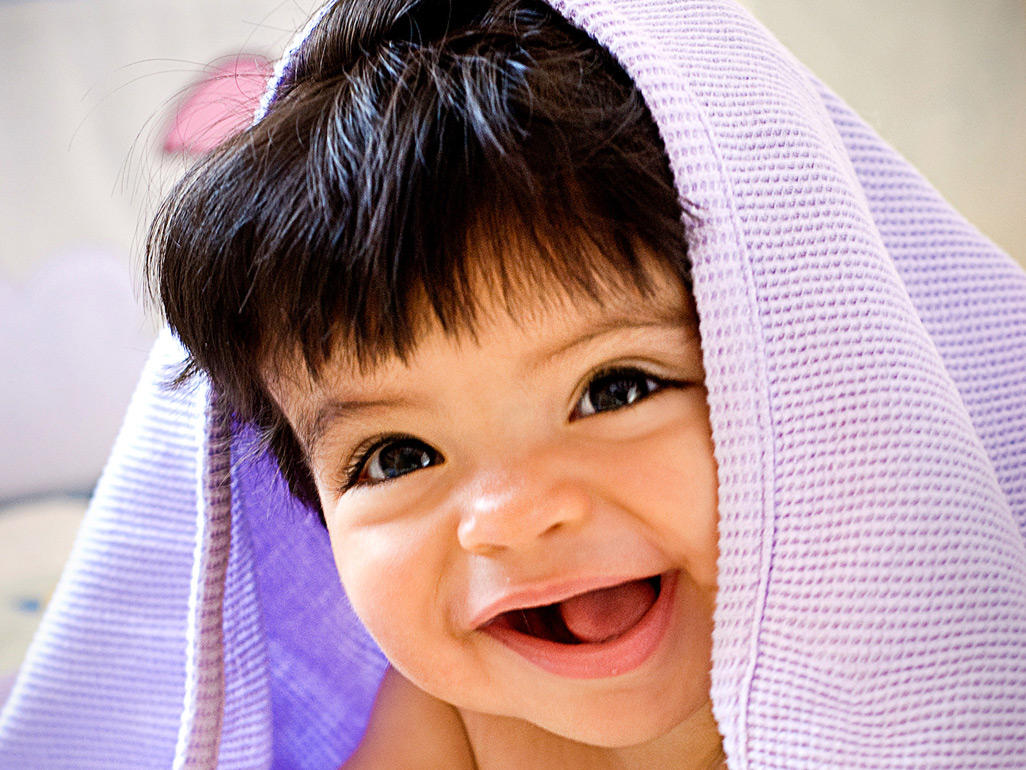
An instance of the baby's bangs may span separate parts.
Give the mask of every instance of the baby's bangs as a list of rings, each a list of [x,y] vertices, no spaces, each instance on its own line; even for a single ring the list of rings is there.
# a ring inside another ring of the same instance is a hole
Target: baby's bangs
[[[601,303],[605,298],[629,292],[645,297],[653,290],[653,278],[668,276],[688,288],[689,276],[687,261],[679,244],[650,237],[624,222],[616,222],[577,201],[553,199],[551,195],[542,200],[523,199],[477,209],[462,230],[448,229],[431,250],[395,253],[394,271],[370,281],[382,290],[370,303],[361,295],[356,304],[343,306],[340,301],[350,297],[350,292],[324,287],[334,303],[330,316],[335,319],[325,337],[305,340],[287,333],[296,326],[283,326],[274,347],[287,358],[300,348],[307,373],[317,379],[326,367],[339,358],[365,372],[388,358],[407,359],[425,335],[439,328],[449,336],[475,338],[479,324],[499,307],[514,321],[528,320],[527,314],[582,300]],[[422,246],[431,238],[421,237]]]

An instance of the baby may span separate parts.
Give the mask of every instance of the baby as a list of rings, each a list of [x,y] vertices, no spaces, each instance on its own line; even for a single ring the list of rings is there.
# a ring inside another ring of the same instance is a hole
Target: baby
[[[354,608],[399,674],[387,675],[364,742],[348,767],[709,767],[719,755],[719,738],[710,714],[708,674],[716,575],[716,480],[698,334],[686,293],[671,274],[652,272],[647,293],[629,286],[604,287],[593,296],[541,288],[536,296],[514,297],[515,311],[480,287],[480,321],[470,330],[427,329],[408,355],[364,367],[341,356],[313,378],[298,363],[269,375],[269,389],[300,437],[318,489],[339,573]]]
[[[169,322],[191,353],[190,370],[206,371],[232,412],[262,429],[293,492],[322,513],[346,596],[392,665],[382,684],[365,738],[346,767],[720,767],[723,752],[709,702],[710,649],[717,578],[717,478],[706,397],[698,320],[691,296],[683,214],[660,136],[635,86],[605,50],[539,2],[515,0],[437,5],[377,1],[335,3],[294,62],[290,81],[262,120],[191,173],[163,208],[151,236],[151,266]]]

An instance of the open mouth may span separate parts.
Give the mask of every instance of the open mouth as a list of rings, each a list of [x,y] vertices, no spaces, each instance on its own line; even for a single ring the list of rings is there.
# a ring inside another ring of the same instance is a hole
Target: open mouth
[[[478,628],[506,648],[547,672],[563,677],[589,679],[619,676],[639,667],[660,649],[675,627],[678,572],[631,580],[571,596],[552,604],[521,607],[501,613]]]
[[[662,576],[656,576],[630,581],[570,597],[562,601],[542,606],[526,607],[505,612],[493,619],[488,625],[492,629],[504,628],[526,636],[561,645],[600,644],[614,640],[634,628],[658,600],[662,589]]]

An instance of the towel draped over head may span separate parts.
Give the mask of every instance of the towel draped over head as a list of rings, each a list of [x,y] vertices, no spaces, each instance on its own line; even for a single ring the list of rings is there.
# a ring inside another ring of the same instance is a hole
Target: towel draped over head
[[[550,0],[556,9],[609,50],[638,85],[662,134],[677,187],[691,214],[686,222],[719,476],[720,551],[712,678],[714,711],[732,770],[854,768],[1013,768],[1026,759],[1026,274],[967,223],[900,157],[743,10],[727,0]],[[202,378],[177,391],[165,386],[184,354],[168,332],[156,343],[64,574],[0,721],[0,766],[26,768],[162,767],[337,768],[358,741],[386,661],[355,618],[338,583],[326,534],[312,513],[294,501],[250,430],[219,413]],[[288,54],[276,77],[289,78]]]

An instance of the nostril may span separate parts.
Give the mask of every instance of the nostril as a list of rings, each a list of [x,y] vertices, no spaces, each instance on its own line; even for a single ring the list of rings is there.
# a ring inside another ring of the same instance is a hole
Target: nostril
[[[482,555],[489,555],[498,549],[498,545],[489,541],[493,539],[486,536],[484,527],[478,515],[474,513],[469,513],[461,518],[457,530],[457,538],[460,545],[463,549],[469,552]]]
[[[566,526],[565,522],[561,521],[557,521],[552,523],[548,528],[544,530],[543,535],[552,534],[564,529]]]

